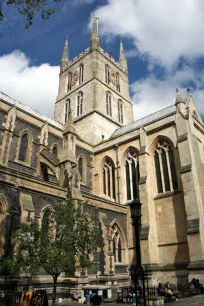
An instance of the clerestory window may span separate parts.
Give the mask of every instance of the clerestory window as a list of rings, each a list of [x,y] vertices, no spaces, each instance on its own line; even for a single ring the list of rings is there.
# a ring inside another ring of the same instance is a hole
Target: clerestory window
[[[108,85],[110,82],[110,70],[108,65],[105,65],[105,81]]]

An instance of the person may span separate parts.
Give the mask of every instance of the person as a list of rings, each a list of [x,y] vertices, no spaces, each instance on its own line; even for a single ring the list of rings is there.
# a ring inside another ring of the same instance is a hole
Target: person
[[[132,300],[134,291],[134,288],[130,282],[130,285],[127,291],[127,303],[130,304]]]
[[[176,300],[177,302],[178,300],[177,290],[174,290],[176,289],[172,286],[171,285],[168,281],[166,284],[165,291],[168,295],[175,296]]]
[[[159,296],[165,296],[165,291],[161,283],[159,283],[158,286],[157,291]]]
[[[101,298],[97,295],[99,294],[95,294],[91,299],[91,302],[93,306],[99,306],[101,302]]]

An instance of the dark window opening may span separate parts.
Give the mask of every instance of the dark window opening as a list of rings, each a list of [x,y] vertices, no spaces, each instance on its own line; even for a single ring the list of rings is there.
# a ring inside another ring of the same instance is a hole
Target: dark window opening
[[[26,162],[27,157],[28,143],[29,142],[28,139],[28,135],[26,134],[24,134],[21,139],[20,147],[19,156],[19,160],[25,162]]]

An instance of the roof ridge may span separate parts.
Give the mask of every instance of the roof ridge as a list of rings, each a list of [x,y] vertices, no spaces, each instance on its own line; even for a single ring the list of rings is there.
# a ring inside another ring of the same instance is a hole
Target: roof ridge
[[[23,111],[27,112],[31,115],[38,118],[39,119],[45,122],[47,122],[46,121],[52,125],[56,126],[58,128],[63,129],[63,124],[62,124],[54,119],[45,115],[31,107],[26,105],[15,99],[4,93],[0,91],[0,99],[1,99],[12,105],[14,105],[18,107]]]
[[[169,106],[162,109],[158,111],[148,115],[130,123],[115,130],[110,137],[111,138],[117,137],[124,133],[129,132],[142,126],[147,125],[168,115],[176,111],[176,107],[175,104],[173,104]],[[171,109],[172,107],[172,112],[165,112],[166,110]],[[161,114],[160,116],[156,118],[155,114],[159,114],[160,112]],[[151,118],[149,121],[146,119]],[[129,126],[129,130],[128,128]],[[139,123],[141,124],[138,124]]]

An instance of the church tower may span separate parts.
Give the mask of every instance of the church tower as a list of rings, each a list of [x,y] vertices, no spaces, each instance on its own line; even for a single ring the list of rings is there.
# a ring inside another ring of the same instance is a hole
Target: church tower
[[[68,119],[68,115],[69,109],[72,109],[74,122],[77,133],[82,139],[93,145],[95,145],[104,140],[108,139],[116,129],[133,121],[133,111],[129,93],[127,62],[124,52],[122,40],[120,42],[120,53],[119,62],[116,61],[100,47],[100,43],[98,31],[98,18],[94,16],[93,20],[92,31],[90,39],[90,46],[78,56],[71,61],[68,57],[68,39],[66,40],[61,62],[59,80],[59,89],[57,99],[55,106],[55,120],[65,124]]]

